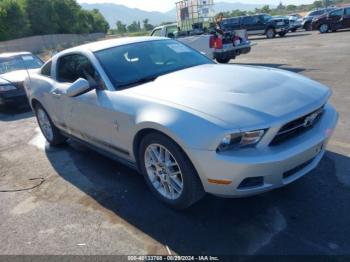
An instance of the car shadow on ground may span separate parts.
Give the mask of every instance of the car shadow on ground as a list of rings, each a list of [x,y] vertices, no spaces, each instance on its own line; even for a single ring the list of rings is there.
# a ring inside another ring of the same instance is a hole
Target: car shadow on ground
[[[300,68],[294,67],[290,67],[286,64],[282,64],[266,63],[234,63],[234,65],[247,65],[254,66],[271,67],[273,68],[287,70],[296,73],[298,73],[306,71],[306,70],[311,71],[310,69]]]
[[[311,35],[313,34],[311,33],[302,32],[304,33],[295,32],[297,33],[288,33],[286,36],[282,37],[278,36],[278,33],[275,38],[269,39],[266,38],[266,36],[249,36],[249,40],[252,41],[259,41],[264,40],[271,41],[279,39],[283,39],[290,38],[306,36]]]
[[[29,105],[25,106],[17,107],[13,106],[9,107],[9,106],[4,107],[4,106],[0,107],[0,121],[10,122],[19,120],[29,118],[33,116],[33,114]]]
[[[106,219],[113,223],[120,223],[120,218],[178,254],[182,255],[191,254],[223,255],[242,254],[298,254],[302,252],[309,254],[323,254],[328,252],[332,255],[340,250],[323,249],[323,239],[320,232],[324,235],[331,234],[333,241],[346,241],[349,231],[348,223],[350,215],[346,207],[350,196],[350,191],[337,180],[334,161],[340,160],[350,167],[350,159],[344,156],[329,152],[315,171],[287,187],[258,196],[242,199],[224,199],[208,195],[201,201],[185,211],[175,211],[163,205],[150,193],[141,175],[125,166],[109,159],[75,142],[70,142],[69,145],[56,149],[46,148],[46,154],[52,165],[59,175],[92,198],[98,205],[85,202],[79,203],[103,212],[107,209]],[[67,169],[67,159],[79,171],[79,175]]]

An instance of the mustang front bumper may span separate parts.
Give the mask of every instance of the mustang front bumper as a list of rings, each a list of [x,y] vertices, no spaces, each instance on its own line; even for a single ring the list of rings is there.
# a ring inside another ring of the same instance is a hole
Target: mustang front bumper
[[[218,154],[216,151],[195,150],[189,149],[186,150],[196,169],[199,175],[206,192],[216,195],[231,197],[243,197],[257,194],[287,185],[305,175],[317,166],[325,152],[327,143],[336,125],[338,118],[338,114],[332,106],[327,105],[324,113],[321,119],[313,128],[298,136],[289,140],[278,146],[267,146],[260,148],[250,148],[227,152]],[[212,181],[220,181],[217,183]]]

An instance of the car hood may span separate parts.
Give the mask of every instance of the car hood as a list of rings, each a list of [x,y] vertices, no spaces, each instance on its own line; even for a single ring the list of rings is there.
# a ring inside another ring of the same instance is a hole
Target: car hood
[[[1,85],[4,81],[4,84],[9,83],[17,83],[22,82],[24,81],[27,76],[28,78],[28,72],[25,70],[19,70],[17,71],[13,71],[8,73],[2,74],[0,76],[0,83]]]
[[[294,117],[316,109],[325,103],[330,95],[330,91],[327,87],[295,73],[271,68],[252,66],[224,65],[210,64],[190,68],[162,76],[156,80],[127,90],[130,94],[156,99],[194,110],[208,115],[240,128],[245,128],[269,125],[273,122],[281,121],[281,118]]]

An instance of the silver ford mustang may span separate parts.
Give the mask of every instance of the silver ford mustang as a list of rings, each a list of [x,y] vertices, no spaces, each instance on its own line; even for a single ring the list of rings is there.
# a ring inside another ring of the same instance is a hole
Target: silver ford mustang
[[[52,147],[58,145],[70,138],[80,141],[105,154],[139,170],[143,174],[150,189],[160,200],[177,209],[186,208],[197,201],[207,192],[218,196],[241,197],[253,195],[284,186],[298,179],[316,167],[325,152],[326,145],[337,123],[338,114],[328,102],[331,92],[326,86],[294,73],[275,69],[251,66],[217,65],[203,55],[176,41],[165,38],[147,38],[127,38],[98,42],[76,47],[59,53],[44,65],[39,73],[33,75],[25,81],[26,92],[43,134]]]

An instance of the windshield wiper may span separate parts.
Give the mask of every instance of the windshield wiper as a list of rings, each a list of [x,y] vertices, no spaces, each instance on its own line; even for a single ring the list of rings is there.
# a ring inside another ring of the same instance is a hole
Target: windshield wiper
[[[118,88],[127,88],[142,84],[143,84],[154,81],[159,77],[157,76],[146,76],[148,77],[141,78],[131,82],[124,84],[119,85]]]

